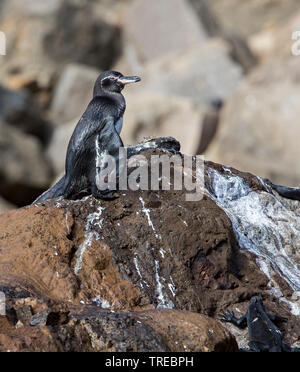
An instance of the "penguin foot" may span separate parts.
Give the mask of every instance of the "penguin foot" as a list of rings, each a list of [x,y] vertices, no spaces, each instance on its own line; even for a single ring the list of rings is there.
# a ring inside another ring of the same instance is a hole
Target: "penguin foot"
[[[104,190],[100,190],[96,188],[93,188],[92,193],[93,196],[98,199],[107,200],[113,200],[119,197],[119,195],[114,191],[108,190],[110,189]]]

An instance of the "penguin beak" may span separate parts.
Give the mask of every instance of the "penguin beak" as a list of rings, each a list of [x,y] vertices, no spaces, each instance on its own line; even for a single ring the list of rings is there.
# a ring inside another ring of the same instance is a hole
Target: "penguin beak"
[[[124,85],[132,83],[135,83],[141,81],[141,78],[137,76],[127,76],[129,77],[124,76],[120,78],[119,77],[117,81],[123,84]]]

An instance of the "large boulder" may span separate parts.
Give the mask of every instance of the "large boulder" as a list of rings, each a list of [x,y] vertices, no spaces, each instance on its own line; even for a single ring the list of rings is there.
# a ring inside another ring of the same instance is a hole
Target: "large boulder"
[[[11,311],[17,313],[16,322],[9,320],[10,314],[6,318],[0,316],[0,350],[14,352],[26,351],[45,352],[143,352],[155,351],[174,352],[182,351],[205,352],[232,352],[237,351],[237,344],[232,334],[213,319],[200,314],[173,310],[153,310],[133,312],[118,312],[106,310],[100,310],[94,306],[74,306],[70,309],[66,306],[48,301],[34,299],[27,297],[13,301],[9,300]]]
[[[274,25],[278,24],[294,14],[299,8],[299,4],[297,0],[279,0],[275,1],[269,0],[251,1],[229,0],[213,0],[215,1],[204,0],[210,6],[211,10],[217,18],[222,28],[227,29],[232,29],[233,25],[236,32],[247,38],[253,34],[265,29],[274,27]]]
[[[122,40],[120,27],[116,24],[110,23],[109,18],[104,16],[107,12],[107,8],[100,7],[103,12],[96,11],[100,5],[96,2],[80,2],[69,0],[50,0],[43,4],[37,0],[26,0],[21,3],[16,0],[11,0],[4,3],[1,13],[0,28],[5,33],[7,41],[7,52],[6,57],[0,59],[0,73],[2,77],[2,81],[8,84],[17,77],[20,85],[34,84],[40,90],[52,88],[55,80],[65,65],[70,62],[85,64],[100,69],[106,69],[115,63],[122,50]]]
[[[146,0],[135,0],[129,10],[125,22],[124,28],[127,36],[135,48],[138,56],[144,62],[165,56],[171,53],[174,54],[179,53],[190,47],[201,44],[206,41],[208,36],[201,22],[199,21],[188,0],[166,0],[162,2],[158,0],[153,0],[150,2]]]
[[[249,38],[249,44],[254,53],[259,56],[261,62],[264,62],[284,57],[288,57],[292,54],[299,58],[299,41],[300,17],[300,13],[297,6],[297,11],[292,13],[288,19],[280,23],[256,33]]]
[[[171,136],[181,139],[181,148],[184,153],[189,154],[196,154],[201,139],[202,129],[202,122],[205,114],[205,110],[198,106],[194,105],[191,101],[187,99],[165,94],[158,94],[147,92],[135,95],[133,91],[126,95],[127,107],[124,117],[124,125],[122,131],[122,138],[124,143],[129,144],[135,144],[139,142],[150,134],[157,137],[164,137]]]
[[[3,350],[128,351],[236,351],[235,339],[214,320],[223,309],[245,310],[252,295],[262,295],[268,310],[289,318],[283,329],[286,340],[291,344],[296,341],[299,333],[299,302],[300,274],[297,264],[299,255],[295,249],[298,237],[300,209],[298,201],[286,201],[273,194],[261,180],[252,175],[209,162],[204,167],[204,197],[196,202],[186,201],[186,190],[156,191],[121,191],[118,199],[111,201],[100,201],[91,197],[70,201],[59,198],[0,215],[0,289],[7,296],[7,316],[0,319],[0,345]],[[157,149],[142,153],[148,161],[151,155],[168,155]],[[236,334],[238,341],[242,346],[246,335]],[[174,165],[174,171],[181,169]]]
[[[2,214],[8,212],[10,210],[14,209],[15,207],[14,205],[10,203],[7,200],[3,199],[0,195],[0,214]]]
[[[0,120],[9,124],[19,129],[23,132],[30,134],[40,139],[40,142],[47,143],[52,133],[52,125],[45,119],[41,108],[36,100],[26,91],[13,91],[0,86]]]
[[[300,185],[300,170],[298,162],[299,156],[299,147],[297,138],[300,136],[299,119],[300,112],[298,103],[300,98],[299,87],[299,60],[295,57],[287,58],[283,57],[262,65],[254,70],[239,86],[226,104],[223,111],[218,134],[205,155],[211,160],[251,172],[260,176],[270,178],[276,183],[296,186]]]
[[[0,123],[0,154],[1,158],[0,169],[1,180],[0,187],[0,194],[12,203],[21,206],[28,204],[33,200],[50,184],[52,176],[52,169],[50,163],[44,154],[41,143],[33,136],[22,132],[18,129],[3,123]]]
[[[48,58],[61,63],[71,62],[82,63],[97,68],[105,70],[109,69],[119,57],[122,51],[122,44],[121,29],[115,25],[109,24],[93,11],[93,6],[88,3],[79,4],[74,2],[64,1],[56,13],[53,28],[45,34],[43,41],[44,49]]]
[[[205,107],[209,107],[212,101],[219,100],[226,100],[232,93],[243,76],[243,71],[241,66],[231,60],[230,53],[230,48],[228,44],[219,38],[214,38],[201,45],[190,48],[178,54],[174,54],[163,57],[145,65],[143,71],[143,79],[135,91],[146,90],[157,93],[177,96],[187,98],[193,103],[200,104]]]
[[[85,110],[93,95],[93,89],[95,82],[101,71],[87,66],[70,63],[64,68],[56,85],[53,93],[53,97],[50,108],[51,117],[54,123],[55,124],[60,126],[81,116]]]
[[[78,121],[79,121],[80,117],[79,117],[74,120],[72,120],[68,123],[61,125],[56,126],[54,130],[48,147],[46,151],[47,156],[51,162],[52,167],[54,171],[55,176],[57,176],[65,170],[65,163],[68,144]]]

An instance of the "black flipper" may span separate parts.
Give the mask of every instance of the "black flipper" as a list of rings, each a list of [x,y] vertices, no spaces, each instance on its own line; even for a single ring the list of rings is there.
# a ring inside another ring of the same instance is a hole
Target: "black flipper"
[[[264,182],[277,192],[277,193],[283,197],[294,200],[300,200],[300,188],[296,188],[278,185],[273,184],[269,179],[264,179]]]
[[[33,202],[32,204],[36,204],[46,200],[56,198],[62,196],[63,196],[64,192],[65,184],[65,174],[62,178],[49,189],[46,191]]]
[[[247,313],[243,316],[241,318],[237,318],[234,313],[233,311],[224,311],[220,313],[218,319],[223,322],[228,322],[233,324],[240,328],[245,328],[247,325]]]

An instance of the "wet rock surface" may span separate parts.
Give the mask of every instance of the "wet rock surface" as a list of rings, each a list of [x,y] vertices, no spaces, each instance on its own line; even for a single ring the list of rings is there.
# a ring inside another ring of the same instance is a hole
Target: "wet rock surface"
[[[186,202],[185,191],[123,191],[114,201],[101,201],[90,197],[72,201],[55,199],[0,215],[0,288],[7,296],[7,316],[1,318],[0,341],[1,350],[113,351],[237,351],[236,339],[216,319],[220,310],[229,309],[243,313],[253,295],[261,295],[268,310],[288,318],[282,329],[286,341],[291,344],[297,343],[299,335],[297,283],[290,280],[299,277],[297,255],[288,256],[294,262],[287,272],[280,272],[280,264],[275,253],[264,251],[266,244],[272,247],[272,238],[277,238],[277,244],[289,236],[288,227],[276,236],[275,228],[281,229],[283,210],[290,219],[290,229],[296,229],[299,211],[298,202],[285,204],[284,210],[277,209],[279,214],[270,215],[263,203],[282,205],[284,201],[269,192],[261,180],[252,175],[207,162],[205,166],[205,196],[198,202]],[[259,219],[251,219],[249,214],[242,215],[246,208],[243,204],[250,194],[258,199],[250,199],[253,207],[252,216],[259,211],[274,224],[274,229],[264,231],[264,226]],[[234,333],[241,347],[247,335],[225,324]],[[142,153],[148,156],[162,154],[158,149]],[[241,204],[240,213],[230,205],[234,201]],[[241,227],[249,224],[246,233]],[[257,238],[266,233],[265,240]],[[245,235],[249,239],[245,245]]]

